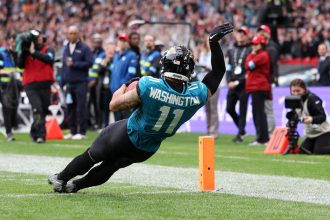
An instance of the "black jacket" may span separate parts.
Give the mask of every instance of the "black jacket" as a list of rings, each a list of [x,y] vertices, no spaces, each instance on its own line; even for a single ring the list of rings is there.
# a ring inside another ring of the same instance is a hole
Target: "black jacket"
[[[246,70],[244,66],[245,66],[245,62],[247,55],[251,52],[251,48],[249,44],[241,46],[239,46],[235,44],[233,49],[228,50],[227,55],[228,61],[226,71],[226,78],[227,82],[238,81],[239,81],[239,85],[235,88],[244,88],[245,86],[245,78]],[[235,73],[235,69],[238,65],[240,59],[242,59],[240,63],[241,69],[241,73],[239,74]]]
[[[319,81],[319,85],[324,86],[330,86],[330,56],[327,56],[323,61],[319,60],[318,65],[318,73],[320,77],[318,83]]]
[[[326,114],[324,109],[322,105],[322,101],[318,96],[313,93],[309,91],[304,95],[302,97],[303,102],[305,102],[307,98],[308,99],[308,103],[307,107],[309,112],[313,119],[313,124],[322,124],[326,119]]]

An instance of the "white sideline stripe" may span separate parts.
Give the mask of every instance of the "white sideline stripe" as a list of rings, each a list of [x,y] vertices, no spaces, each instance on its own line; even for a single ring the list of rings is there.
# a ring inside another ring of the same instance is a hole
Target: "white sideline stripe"
[[[274,159],[270,159],[266,158],[264,159],[247,157],[248,156],[229,156],[219,155],[215,154],[215,157],[218,158],[223,158],[240,160],[244,160],[259,161],[269,161],[285,163],[295,163],[308,164],[319,164],[319,162],[312,161],[296,160],[288,160]],[[176,155],[195,156],[195,154],[184,152],[172,152],[159,150],[159,151],[156,152],[159,154],[169,154]]]
[[[216,183],[217,193],[233,194],[243,196],[257,197],[290,201],[306,202],[310,203],[330,205],[330,181],[313,179],[282,176],[262,175],[221,171],[216,171]],[[119,170],[111,179],[112,182],[127,183],[134,185],[164,187],[173,188],[181,190],[192,191],[198,190],[199,176],[197,168],[184,168],[170,167],[155,165],[139,164],[135,164],[124,169]],[[55,173],[63,169],[67,163],[71,161],[71,158],[9,154],[0,154],[0,171],[16,172],[21,173],[29,173],[47,175]]]
[[[72,196],[73,194],[67,194],[61,193],[63,194],[55,193],[37,193],[35,194],[0,194],[0,198],[20,198],[37,197],[46,197],[63,196],[70,196],[70,195]]]

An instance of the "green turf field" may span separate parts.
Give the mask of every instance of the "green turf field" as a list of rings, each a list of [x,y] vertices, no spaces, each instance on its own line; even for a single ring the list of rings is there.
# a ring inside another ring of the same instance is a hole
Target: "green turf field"
[[[200,192],[196,190],[185,190],[174,187],[144,186],[140,184],[134,184],[111,182],[98,187],[83,190],[79,193],[66,195],[53,193],[47,182],[47,175],[41,175],[6,171],[0,170],[0,219],[330,219],[330,205],[265,198],[209,192]],[[248,174],[296,177],[320,180],[329,185],[330,179],[330,156],[283,155],[263,155],[263,147],[248,147],[247,143],[254,138],[250,136],[241,144],[233,144],[230,136],[220,136],[216,141],[216,171],[231,172]],[[51,141],[40,145],[32,143],[26,134],[16,134],[17,141],[8,143],[4,139],[0,139],[0,155],[32,155],[62,157],[69,159],[80,153],[88,147],[97,134],[89,131],[87,140],[79,141]],[[178,134],[164,142],[157,154],[144,164],[150,165],[159,165],[171,167],[192,168],[198,168],[198,134]],[[150,178],[157,178],[156,174],[150,173]],[[325,195],[330,195],[330,191],[324,191]]]

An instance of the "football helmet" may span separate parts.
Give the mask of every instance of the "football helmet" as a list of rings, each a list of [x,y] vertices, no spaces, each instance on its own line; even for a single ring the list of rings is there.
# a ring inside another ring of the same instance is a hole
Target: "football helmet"
[[[189,82],[191,78],[191,75],[193,72],[195,64],[193,55],[191,51],[184,46],[174,46],[164,52],[164,54],[160,61],[161,67],[161,75],[170,78],[186,82]]]

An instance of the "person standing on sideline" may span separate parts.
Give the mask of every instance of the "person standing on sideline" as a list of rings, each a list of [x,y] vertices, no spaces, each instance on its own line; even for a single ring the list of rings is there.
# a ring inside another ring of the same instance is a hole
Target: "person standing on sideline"
[[[233,48],[229,50],[227,54],[228,59],[226,79],[228,84],[227,103],[226,111],[232,118],[234,122],[238,129],[237,135],[233,138],[233,142],[243,142],[243,138],[246,134],[245,128],[248,102],[248,95],[245,89],[245,79],[246,75],[245,62],[247,56],[251,51],[249,34],[250,34],[249,28],[243,26],[237,30],[234,35],[236,41]],[[239,100],[239,114],[237,114],[236,109],[236,105]]]
[[[181,125],[190,119],[208,100],[217,90],[225,72],[225,66],[224,57],[218,41],[226,35],[232,32],[233,28],[229,23],[215,28],[211,33],[209,39],[212,56],[211,60],[212,64],[212,70],[206,75],[202,81],[190,82],[191,76],[195,66],[193,54],[190,50],[183,46],[175,46],[166,51],[161,60],[161,71],[162,77],[159,79],[149,76],[142,77],[138,82],[136,89],[124,92],[132,80],[121,86],[114,94],[109,106],[112,111],[117,111],[134,107],[136,108],[133,114],[127,119],[118,121],[105,128],[90,147],[83,153],[74,158],[62,171],[57,174],[49,176],[48,181],[53,187],[53,191],[61,193],[75,193],[82,189],[103,184],[117,171],[132,164],[145,161],[157,152],[161,144],[165,139],[174,135]],[[78,175],[84,175],[83,177],[70,181],[70,180]]]
[[[271,30],[269,26],[265,25],[261,25],[258,29],[257,33],[261,35],[265,38],[266,42],[265,48],[270,56],[271,65],[270,66],[270,78],[269,80],[271,85],[278,86],[278,81],[279,73],[278,69],[279,51],[279,47],[271,38]],[[271,87],[269,92],[265,101],[265,110],[267,119],[268,127],[268,131],[269,135],[271,135],[275,128],[275,118],[274,113],[273,100],[272,87]]]
[[[62,75],[63,84],[67,85],[66,86],[66,103],[68,107],[70,133],[64,136],[66,139],[81,140],[86,138],[88,113],[87,111],[88,73],[89,69],[93,63],[93,55],[89,47],[84,43],[80,40],[78,27],[73,25],[68,28],[68,43],[65,47],[63,51],[63,55],[62,62],[63,62]]]
[[[252,46],[252,50],[250,54],[246,57],[245,67],[247,71],[246,84],[246,89],[247,93],[251,96],[252,100],[252,107],[253,119],[256,131],[256,141],[251,142],[249,145],[262,145],[267,143],[269,139],[267,120],[265,110],[265,100],[268,94],[271,87],[269,79],[270,75],[269,68],[270,70],[270,58],[268,52],[264,48],[266,41],[262,35],[256,35],[251,41]]]
[[[219,122],[218,113],[218,101],[220,92],[220,88],[218,88],[214,94],[210,97],[208,101],[205,105],[207,132],[207,134],[216,138],[218,137]],[[205,74],[204,75],[209,72],[212,68],[211,63],[211,52],[209,44],[208,35],[204,40],[198,47],[196,58],[198,60],[198,64],[203,66],[206,70]]]
[[[11,35],[6,37],[6,48],[0,48],[0,102],[2,105],[2,110],[5,128],[6,136],[7,141],[14,141],[15,139],[13,132],[13,128],[17,120],[17,110],[19,103],[20,94],[19,88],[18,81],[20,77],[20,73],[18,72],[17,63],[17,56],[15,39],[15,35]]]
[[[109,112],[108,104],[111,100],[111,96],[109,88],[109,83],[111,72],[111,66],[113,62],[113,58],[116,52],[116,45],[113,43],[108,43],[106,47],[106,51],[98,56],[95,61],[92,68],[91,68],[90,72],[94,73],[98,80],[96,86],[97,90],[100,90],[100,97],[97,97],[97,100],[100,100],[100,114],[101,112],[100,119],[101,119],[100,124],[100,128],[103,128],[109,125],[109,116],[110,110]]]
[[[132,78],[137,77],[138,58],[135,52],[132,51],[129,46],[129,39],[127,34],[122,33],[118,35],[117,47],[118,45],[119,51],[115,55],[113,59],[113,65],[111,65],[110,89],[112,96],[116,90],[120,88],[122,84],[123,84]],[[129,117],[131,113],[131,109],[123,109],[122,111],[118,111],[114,112],[115,121],[125,119]]]
[[[160,68],[159,63],[161,56],[160,52],[155,48],[155,40],[154,36],[147,34],[144,38],[145,51],[142,53],[140,61],[141,73],[142,76],[150,75],[156,78],[160,78]]]
[[[330,60],[329,49],[325,43],[321,43],[320,45],[319,43],[318,50],[319,58],[318,65],[317,67],[319,76],[318,85],[323,86],[330,86]]]
[[[89,69],[88,90],[88,95],[89,93],[88,100],[88,125],[89,125],[94,129],[102,128],[101,127],[101,123],[100,97],[100,87],[97,87],[98,81],[98,77],[97,73],[94,72],[92,68]],[[102,60],[98,58],[101,56],[104,56],[103,42],[102,37],[99,33],[95,33],[92,37],[92,44],[93,62],[94,62],[93,66],[98,64],[98,63]]]
[[[23,86],[32,107],[33,121],[30,132],[30,134],[34,142],[39,143],[44,143],[46,139],[46,134],[45,119],[48,112],[48,108],[50,104],[51,88],[52,83],[54,82],[53,67],[55,55],[54,49],[49,47],[46,43],[46,39],[44,35],[37,31],[33,30],[38,35],[36,42],[31,42],[29,48],[24,47],[22,53],[18,57],[18,64],[19,68],[24,69],[23,74]]]

